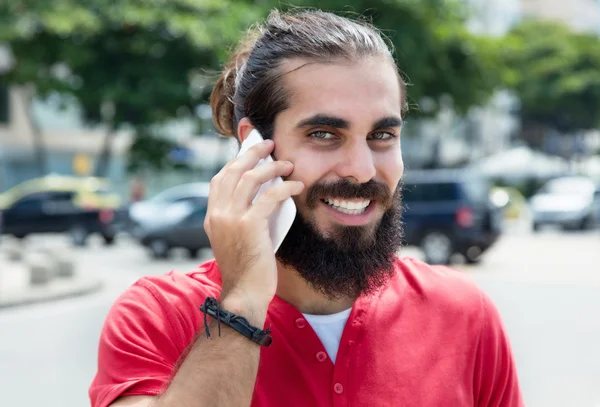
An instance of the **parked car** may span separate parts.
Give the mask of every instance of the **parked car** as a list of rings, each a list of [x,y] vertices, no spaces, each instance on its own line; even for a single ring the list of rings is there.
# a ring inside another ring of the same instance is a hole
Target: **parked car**
[[[419,170],[417,171],[407,171],[404,177],[404,199],[405,210],[404,214],[405,244],[412,246],[419,246],[423,251],[427,262],[434,264],[449,264],[454,254],[462,254],[467,262],[472,263],[477,262],[483,253],[495,243],[501,234],[501,226],[502,210],[490,200],[490,185],[483,176],[467,170]]]
[[[151,228],[155,228],[164,224],[172,224],[173,220],[179,219],[188,209],[187,203],[193,202],[200,203],[205,202],[208,196],[209,187],[209,183],[200,183],[189,183],[176,186],[163,191],[151,198],[131,205],[128,212],[128,220],[129,224],[128,228],[133,236],[138,237],[142,235],[145,229]]]
[[[210,243],[203,226],[207,209],[208,197],[202,197],[191,201],[173,204],[182,208],[186,207],[188,211],[178,210],[178,216],[173,216],[167,221],[149,226],[143,228],[138,238],[141,244],[149,249],[153,258],[167,258],[172,249],[181,248],[186,249],[191,258],[196,258],[200,250],[204,248],[210,248]]]
[[[533,220],[533,230],[538,231],[544,225],[560,226],[564,229],[581,230],[591,229],[596,226],[598,218],[594,195],[597,188],[591,179],[581,176],[564,176],[547,181],[530,200],[530,204]]]
[[[77,177],[50,175],[48,176],[27,181],[7,191],[0,195],[0,220],[2,233],[12,235],[17,238],[23,238],[32,234],[68,232],[74,245],[85,245],[90,234],[96,233],[100,234],[106,244],[114,243],[117,227],[114,221],[114,214],[120,203],[120,198],[110,190],[108,182],[103,179],[91,177]]]

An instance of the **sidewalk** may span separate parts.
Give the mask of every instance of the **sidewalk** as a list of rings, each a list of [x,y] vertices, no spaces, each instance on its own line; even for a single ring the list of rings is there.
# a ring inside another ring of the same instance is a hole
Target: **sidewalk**
[[[82,275],[77,268],[77,264],[73,264],[69,259],[68,253],[64,254],[55,253],[47,249],[21,247],[14,242],[3,238],[0,244],[0,309],[9,307],[57,300],[89,294],[100,290],[103,284],[100,278]]]

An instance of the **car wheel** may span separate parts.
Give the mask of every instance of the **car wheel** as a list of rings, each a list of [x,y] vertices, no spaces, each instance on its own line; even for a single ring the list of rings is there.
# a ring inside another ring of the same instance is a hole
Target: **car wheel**
[[[532,228],[533,231],[536,232],[540,231],[540,224],[536,223],[533,223]]]
[[[199,255],[199,249],[188,249],[188,257],[191,259],[197,259]]]
[[[170,252],[170,248],[167,242],[163,239],[155,239],[150,242],[149,247],[153,258],[158,259],[164,259],[169,257]]]
[[[590,230],[594,229],[595,225],[595,220],[593,216],[591,215],[587,215],[582,221],[579,228],[581,231]]]
[[[426,233],[422,239],[420,245],[425,255],[426,262],[433,264],[449,264],[454,251],[452,242],[449,236],[442,232],[436,231],[432,231]]]
[[[81,225],[72,226],[69,232],[72,244],[75,246],[81,247],[86,245],[89,233],[85,227]]]
[[[114,245],[115,241],[115,236],[113,235],[102,235],[102,238],[105,245],[108,246]]]
[[[466,251],[463,254],[465,261],[468,264],[476,264],[480,263],[482,256],[483,251],[478,247],[473,246],[475,247],[471,247]]]

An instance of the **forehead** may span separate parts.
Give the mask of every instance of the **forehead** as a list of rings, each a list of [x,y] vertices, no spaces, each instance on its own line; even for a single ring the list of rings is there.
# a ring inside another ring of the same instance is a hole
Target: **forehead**
[[[351,123],[364,119],[369,120],[383,116],[399,116],[401,111],[401,90],[395,66],[389,58],[384,56],[362,58],[357,61],[349,61],[343,60],[321,63],[304,60],[290,60],[285,62],[281,68],[287,73],[283,77],[283,84],[290,96],[289,100],[288,113],[303,116],[310,116],[316,114],[330,114],[347,119]]]

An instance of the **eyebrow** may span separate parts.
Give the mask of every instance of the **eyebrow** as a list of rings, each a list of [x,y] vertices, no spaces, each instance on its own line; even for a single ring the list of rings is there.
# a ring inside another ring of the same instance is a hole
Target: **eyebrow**
[[[342,129],[349,129],[350,125],[349,121],[338,117],[320,114],[316,114],[299,122],[296,127],[300,128],[312,126],[324,126]],[[401,127],[403,122],[401,118],[396,116],[389,116],[378,120],[373,126],[373,130],[384,128]]]
[[[350,124],[347,120],[340,118],[321,114],[317,114],[301,121],[296,127],[299,128],[313,126],[326,126],[335,128],[346,129],[350,128]]]
[[[379,120],[374,124],[373,128],[374,130],[384,128],[388,128],[401,127],[403,123],[402,119],[400,117],[392,116],[388,116],[390,117],[385,117]]]

